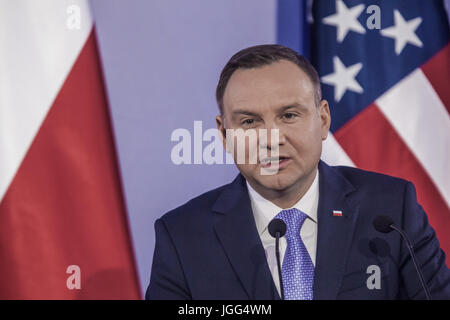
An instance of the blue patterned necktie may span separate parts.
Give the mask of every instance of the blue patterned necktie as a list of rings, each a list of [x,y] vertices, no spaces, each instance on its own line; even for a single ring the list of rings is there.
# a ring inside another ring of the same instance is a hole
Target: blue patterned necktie
[[[287,241],[287,246],[282,265],[282,277],[284,289],[285,300],[313,300],[314,266],[307,250],[300,236],[300,230],[307,216],[307,215],[296,208],[281,211],[275,218],[283,220],[286,224],[287,228],[285,236]]]

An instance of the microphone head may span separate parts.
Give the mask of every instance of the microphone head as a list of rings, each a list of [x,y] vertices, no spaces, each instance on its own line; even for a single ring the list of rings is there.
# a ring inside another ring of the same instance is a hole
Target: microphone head
[[[285,235],[286,231],[286,225],[284,221],[280,219],[273,219],[269,224],[268,226],[268,230],[271,236],[275,238],[277,232],[279,233],[279,237],[283,237]]]
[[[379,232],[384,233],[388,233],[392,231],[391,225],[395,224],[394,223],[394,222],[391,218],[387,216],[379,215],[374,219],[373,224],[374,228]]]

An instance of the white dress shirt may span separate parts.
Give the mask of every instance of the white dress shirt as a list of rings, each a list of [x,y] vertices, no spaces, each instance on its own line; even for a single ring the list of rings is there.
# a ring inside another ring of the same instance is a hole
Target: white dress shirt
[[[252,207],[254,217],[259,235],[266,254],[267,261],[275,284],[280,294],[278,271],[275,250],[275,239],[268,233],[268,225],[273,218],[284,209],[279,207],[270,201],[264,198],[251,187],[247,181],[247,186]],[[307,218],[301,228],[300,235],[304,243],[314,265],[315,264],[317,241],[317,213],[319,193],[319,182],[318,184],[319,175],[317,171],[315,178],[311,186],[305,194],[293,207],[307,214]],[[286,238],[282,237],[280,240],[280,261],[282,265],[287,245]]]

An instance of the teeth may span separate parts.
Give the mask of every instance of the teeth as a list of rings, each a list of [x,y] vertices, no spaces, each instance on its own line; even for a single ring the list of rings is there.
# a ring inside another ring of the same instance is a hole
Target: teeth
[[[276,159],[278,160],[273,159],[272,160],[268,160],[262,161],[263,165],[264,163],[265,165],[270,163],[271,164],[277,164],[283,159]]]

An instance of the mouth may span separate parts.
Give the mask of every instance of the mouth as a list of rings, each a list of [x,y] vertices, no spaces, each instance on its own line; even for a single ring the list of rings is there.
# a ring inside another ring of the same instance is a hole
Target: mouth
[[[286,167],[290,160],[290,158],[285,156],[280,156],[278,157],[269,157],[265,158],[260,161],[261,167],[267,169],[282,169]]]

